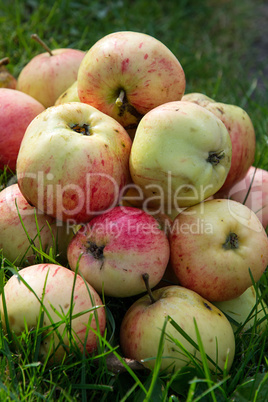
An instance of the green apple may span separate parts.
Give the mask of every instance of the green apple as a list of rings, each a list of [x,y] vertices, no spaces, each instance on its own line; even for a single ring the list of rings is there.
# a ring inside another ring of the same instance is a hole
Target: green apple
[[[224,182],[230,169],[232,149],[230,137],[225,125],[212,113],[197,104],[190,102],[175,101],[158,106],[146,114],[139,123],[133,142],[130,155],[130,171],[133,182],[143,193],[146,205],[160,206],[164,213],[171,214],[173,210],[197,204],[217,192]]]
[[[257,296],[255,291],[254,286],[250,286],[242,295],[236,298],[231,300],[218,302],[214,302],[213,304],[230,317],[236,321],[239,325],[243,325],[242,330],[243,332],[253,327],[256,319],[257,325],[257,330],[261,332],[267,327],[267,321],[268,307],[264,301],[258,302]],[[238,328],[237,325],[231,322],[232,327],[235,332]],[[258,324],[258,322],[264,318],[266,319]]]
[[[63,103],[72,102],[80,102],[80,100],[78,96],[77,87],[77,80],[59,96],[55,103],[55,105],[58,105]]]
[[[17,82],[17,89],[31,96],[40,102],[46,108],[54,105],[57,99],[77,78],[78,70],[81,62],[85,55],[85,52],[77,49],[65,48],[51,50],[35,34],[31,36],[36,39],[45,47],[46,51],[35,56],[26,64],[19,74]]]
[[[173,285],[157,289],[152,292],[152,299],[148,294],[140,298],[132,304],[126,313],[121,324],[120,333],[120,343],[124,356],[140,361],[146,367],[153,369],[155,365],[161,333],[165,321],[169,315],[197,345],[198,342],[194,320],[195,319],[205,352],[223,371],[225,364],[228,371],[233,361],[235,350],[235,342],[233,330],[225,315],[216,307],[195,292],[180,286]],[[188,340],[168,321],[165,332],[163,353],[161,363],[161,369],[170,371],[177,370],[191,363],[190,358],[184,353],[182,349],[171,340],[170,336],[177,340],[189,353],[200,359],[200,353],[194,345],[190,344]],[[208,360],[209,367],[213,370],[216,366]]]
[[[194,102],[204,107],[218,117],[225,125],[230,135],[232,143],[232,157],[230,170],[220,191],[225,192],[245,177],[251,165],[253,164],[255,156],[256,140],[254,127],[249,115],[244,109],[238,106],[214,101],[216,100],[211,99],[205,95],[197,93],[191,93],[183,96],[182,100]],[[221,197],[220,193],[217,198]]]

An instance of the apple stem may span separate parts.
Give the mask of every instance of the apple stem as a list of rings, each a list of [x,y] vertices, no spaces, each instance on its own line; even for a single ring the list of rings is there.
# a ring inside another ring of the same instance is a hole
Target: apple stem
[[[9,58],[7,57],[5,57],[1,59],[0,62],[0,67],[3,66],[10,64],[9,63]]]
[[[36,34],[32,34],[31,37],[33,39],[43,47],[50,55],[51,56],[53,56],[53,54],[51,50],[41,38]]]
[[[121,107],[123,104],[125,95],[125,91],[122,89],[121,88],[118,98],[116,100],[116,102],[115,102],[118,107]]]
[[[144,273],[142,276],[143,279],[146,287],[146,289],[150,298],[152,304],[156,302],[156,300],[153,295],[151,289],[149,285],[149,275],[148,273]]]

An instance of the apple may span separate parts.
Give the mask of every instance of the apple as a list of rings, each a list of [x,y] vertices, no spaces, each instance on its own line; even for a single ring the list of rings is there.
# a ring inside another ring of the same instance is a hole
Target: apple
[[[34,56],[24,67],[19,74],[17,82],[17,89],[31,96],[43,104],[45,108],[54,105],[57,99],[77,78],[78,69],[82,60],[85,55],[85,52],[80,50],[68,48],[63,48],[52,50],[45,46],[43,41],[39,40],[46,49],[46,52]],[[33,35],[33,38],[38,38],[37,35]]]
[[[141,274],[148,273],[151,279],[151,285],[155,286],[162,278],[169,260],[170,251],[168,238],[156,219],[138,208],[118,206],[93,219],[85,225],[82,225],[69,244],[67,251],[67,256],[70,267],[75,271],[78,267],[78,272],[100,293],[114,297],[128,297],[147,291]]]
[[[127,311],[122,321],[120,329],[120,345],[125,357],[140,361],[146,368],[154,369],[160,339],[165,320],[170,316],[186,333],[196,344],[198,343],[194,320],[195,318],[205,352],[223,371],[227,359],[227,370],[229,371],[234,358],[235,348],[235,342],[233,330],[225,315],[216,307],[195,292],[180,286],[168,286],[152,291],[152,298],[147,294],[133,303]],[[168,320],[165,330],[163,351],[161,363],[161,370],[176,371],[187,365],[193,364],[183,348],[197,359],[201,359],[199,351],[181,334],[171,324]],[[209,367],[215,370],[215,365],[208,360]],[[173,340],[177,340],[177,345]]]
[[[174,101],[159,106],[150,111],[143,117],[138,126],[130,153],[130,171],[133,182],[141,191],[148,205],[158,207],[165,213],[169,215],[176,209],[193,205],[198,203],[217,192],[224,182],[230,169],[232,148],[230,137],[224,124],[212,113],[197,104],[190,102]]]
[[[58,222],[53,218],[39,211],[28,203],[21,193],[17,183],[7,187],[0,192],[0,251],[2,248],[3,256],[13,263],[17,264],[20,266],[33,258],[38,253],[30,247],[33,245],[39,250],[49,253],[49,249],[52,248],[59,253],[58,258],[66,262],[67,256],[67,246],[73,236],[73,231],[62,222]]]
[[[74,272],[62,266],[54,264],[37,264],[22,269],[8,280],[0,297],[0,310],[1,320],[5,331],[7,324],[3,301],[5,297],[8,322],[11,331],[18,336],[24,332],[26,328],[40,331],[41,341],[39,352],[39,360],[44,361],[49,357],[49,363],[60,363],[64,357],[72,351],[71,344],[75,344],[82,353],[85,347],[87,353],[93,353],[97,348],[98,340],[91,328],[98,331],[103,336],[106,324],[106,316],[103,304],[97,292],[78,275],[76,277]],[[37,328],[41,310],[45,313],[40,328]]]
[[[223,189],[218,192],[218,195],[223,198],[230,198],[241,203],[243,203],[251,209],[257,216],[265,229],[268,225],[268,173],[266,170],[252,166],[251,166],[248,171],[245,177],[239,182],[229,189],[225,190]]]
[[[6,67],[7,64],[9,64],[9,59],[8,57],[4,57],[4,58],[0,60],[0,88],[5,88],[16,89],[17,81],[15,77],[10,73]]]
[[[128,31],[122,31],[108,34],[95,43],[87,52],[79,68],[77,81],[78,95],[81,101],[93,106],[117,120],[127,129],[136,127],[142,116],[155,107],[163,103],[181,99],[185,90],[185,76],[182,66],[176,57],[164,44],[152,36],[138,32]]]
[[[188,208],[178,215],[173,222],[170,238],[170,245],[171,251],[170,262],[179,281],[180,285],[193,290],[212,302],[229,300],[240,296],[252,283],[251,274],[255,283],[260,279],[268,264],[268,239],[264,229],[256,215],[247,207],[240,203],[225,199],[213,199]]]
[[[247,173],[249,168],[253,164],[255,156],[256,140],[254,127],[250,117],[245,110],[238,106],[214,101],[205,95],[196,93],[184,95],[182,100],[194,102],[204,107],[208,110],[216,115],[225,125],[230,135],[232,143],[232,157],[230,170],[224,183],[220,190],[221,192],[231,188],[236,183],[243,179]]]
[[[77,87],[77,79],[73,84],[62,93],[57,99],[55,103],[55,105],[57,105],[68,102],[80,102],[80,100],[78,96]]]
[[[26,129],[31,121],[40,113],[45,110],[44,106],[32,97],[17,90],[8,88],[0,88],[0,118],[1,122],[0,131],[0,169],[2,169],[6,166],[14,172],[16,169],[16,161],[22,139]]]
[[[262,299],[261,303],[257,298],[256,292],[253,285],[249,287],[249,288],[238,297],[232,300],[217,302],[212,303],[221,310],[225,314],[229,317],[236,321],[239,325],[243,325],[241,330],[244,331],[248,330],[252,328],[256,321],[256,328],[258,332],[264,331],[267,326],[267,320],[268,308],[266,304]],[[232,327],[235,333],[238,329],[238,326],[231,322]]]
[[[129,155],[132,142],[126,131],[118,122],[91,106],[80,102],[72,102],[48,108],[42,113],[28,126],[21,145],[17,162],[17,174],[20,190],[29,203],[45,213],[63,221],[73,220],[73,224],[89,221],[92,217],[116,205],[122,189],[129,180]]]

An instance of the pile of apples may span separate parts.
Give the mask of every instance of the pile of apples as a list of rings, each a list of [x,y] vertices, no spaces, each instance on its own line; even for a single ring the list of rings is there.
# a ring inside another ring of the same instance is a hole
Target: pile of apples
[[[266,305],[256,293],[253,283],[259,281],[268,264],[268,240],[265,228],[268,222],[268,172],[253,167],[255,152],[255,132],[249,115],[238,106],[221,103],[199,93],[185,94],[186,80],[182,66],[173,53],[159,40],[139,32],[123,31],[110,34],[97,41],[87,52],[71,49],[49,50],[35,57],[23,68],[13,88],[0,88],[0,169],[9,168],[16,174],[17,181],[0,191],[0,246],[3,256],[20,268],[17,274],[10,277],[1,291],[0,309],[2,324],[18,335],[27,328],[38,328],[41,308],[44,312],[43,333],[39,359],[59,363],[70,349],[71,338],[76,342],[81,351],[94,352],[106,328],[105,296],[120,298],[137,297],[120,322],[120,346],[123,356],[140,362],[149,369],[153,369],[162,332],[165,336],[161,369],[179,369],[200,356],[197,346],[199,332],[211,369],[230,370],[235,354],[235,327],[227,318],[226,313],[245,329],[251,328],[257,315],[260,332],[266,325]],[[35,264],[35,254],[50,253],[51,248],[58,250],[54,263]],[[66,329],[66,316],[71,319],[71,335]],[[193,341],[182,335],[183,330]]]

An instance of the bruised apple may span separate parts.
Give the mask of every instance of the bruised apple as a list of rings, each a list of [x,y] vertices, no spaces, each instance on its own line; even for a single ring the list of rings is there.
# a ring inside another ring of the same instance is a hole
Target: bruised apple
[[[10,331],[18,336],[28,328],[32,331],[39,329],[41,336],[41,342],[39,350],[39,358],[44,362],[48,357],[52,363],[60,363],[64,357],[69,355],[72,349],[71,344],[76,345],[82,353],[85,347],[86,353],[93,353],[97,348],[98,340],[91,328],[103,335],[106,324],[106,316],[103,304],[97,292],[78,275],[63,266],[52,264],[38,264],[24,268],[8,280],[1,295],[0,302],[0,314],[4,331],[7,325],[6,319],[7,317]],[[43,310],[44,314],[42,325],[38,329],[40,315]],[[71,330],[66,327],[71,324]],[[5,297],[5,304],[2,302]],[[6,315],[4,305],[6,305]]]

